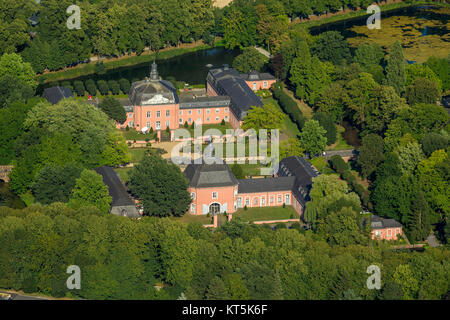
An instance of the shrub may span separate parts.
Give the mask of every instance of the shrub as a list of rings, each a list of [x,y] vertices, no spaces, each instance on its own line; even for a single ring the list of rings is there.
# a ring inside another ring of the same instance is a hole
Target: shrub
[[[117,95],[120,94],[120,86],[117,81],[113,80],[109,80],[108,82],[108,86],[111,91],[113,95]]]
[[[223,119],[222,118],[221,125],[225,125],[225,120]]]
[[[244,210],[247,210],[247,205],[244,205]]]
[[[278,223],[275,225],[275,229],[286,229],[287,227],[285,223],[280,223],[282,222]]]
[[[97,93],[97,88],[95,83],[94,80],[90,79],[89,79],[85,81],[85,85],[86,89],[90,95],[95,96]]]
[[[122,77],[119,81],[120,88],[123,93],[125,94],[129,94],[131,85],[130,86],[130,82],[127,79],[123,78]]]
[[[109,88],[107,82],[104,80],[101,80],[97,81],[97,86],[99,90],[102,95],[107,95],[109,92]]]
[[[185,121],[184,126],[184,128],[188,128],[188,126],[189,126],[187,121]]]
[[[351,173],[352,172],[348,170],[344,172],[343,172],[341,176],[342,176],[342,178],[350,184],[355,180],[356,180],[355,176]]]
[[[83,82],[78,80],[76,81],[74,81],[74,88],[78,96],[84,96],[85,92],[85,88]]]
[[[280,106],[286,114],[288,114],[292,121],[296,123],[299,129],[303,127],[305,120],[301,111],[298,107],[297,103],[282,90],[282,85],[279,83],[275,83],[272,88],[273,96],[278,102]]]
[[[72,91],[73,91],[73,87],[70,81],[63,81],[61,84],[61,86],[69,89]]]
[[[361,197],[365,191],[365,188],[360,184],[355,181],[357,180],[353,181],[352,185],[355,192]]]
[[[337,172],[341,174],[350,169],[349,168],[348,162],[347,164],[340,155],[335,155],[331,157],[329,161],[331,165],[332,168]]]
[[[282,207],[285,208],[286,206],[286,204],[284,202]]]

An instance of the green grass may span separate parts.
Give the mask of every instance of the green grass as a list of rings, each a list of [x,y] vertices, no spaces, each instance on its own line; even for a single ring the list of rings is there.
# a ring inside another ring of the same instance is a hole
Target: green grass
[[[286,206],[285,208],[281,207],[265,207],[249,208],[245,211],[243,208],[239,209],[236,213],[233,214],[233,218],[240,218],[244,221],[252,222],[253,221],[276,220],[291,219],[295,219],[300,218],[298,214],[292,206]]]
[[[129,148],[129,153],[131,158],[131,162],[133,163],[137,163],[141,162],[144,157],[150,149],[149,147],[145,147],[143,148]]]
[[[202,134],[208,130],[209,129],[218,129],[222,134],[222,135],[226,134],[226,129],[232,129],[232,127],[230,123],[226,121],[224,125],[220,124],[202,124]],[[195,130],[196,129],[192,129],[189,125],[187,129],[186,127],[185,129],[184,124],[180,128],[175,130],[175,137],[180,134],[181,130],[180,132],[179,129],[183,129],[188,130],[192,138],[193,136],[194,138]]]
[[[128,140],[145,141],[146,138],[152,140],[156,138],[156,132],[144,134],[132,128],[131,127],[128,131],[125,129],[118,129],[127,141]]]
[[[336,125],[337,129],[337,139],[336,143],[332,145],[327,147],[326,150],[344,150],[353,149],[354,147],[348,144],[345,140],[343,136],[344,131],[345,133],[345,128],[339,125]]]
[[[129,168],[116,168],[114,169],[117,173],[124,184],[128,182],[129,180],[129,173],[132,168],[131,167]]]
[[[308,160],[320,173],[324,174],[328,174],[335,173],[330,167],[325,157],[318,157]]]
[[[34,197],[31,192],[32,191],[28,191],[28,192],[19,196],[24,203],[25,203],[27,207],[34,203]]]
[[[281,128],[279,128],[280,130],[280,135],[284,134],[285,135],[289,138],[296,138],[300,133],[300,132],[296,124],[292,122],[292,120],[288,117],[290,116],[285,115],[285,119],[284,120]],[[262,100],[263,104],[271,104],[275,106],[279,111],[284,113],[276,100],[271,97],[267,97]]]

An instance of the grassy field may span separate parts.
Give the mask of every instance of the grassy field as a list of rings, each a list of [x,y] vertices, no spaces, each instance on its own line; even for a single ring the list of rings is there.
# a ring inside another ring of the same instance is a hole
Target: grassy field
[[[124,129],[119,129],[120,133],[123,135],[126,140],[130,140],[143,141],[148,138],[149,139],[151,140],[156,138],[156,132],[144,134],[132,128],[131,127],[128,131]]]
[[[113,169],[115,170],[121,179],[123,183],[127,183],[129,180],[129,173],[132,168],[117,168]]]
[[[226,129],[232,129],[232,127],[230,123],[226,121],[224,125],[218,124],[202,124],[201,133],[203,134],[209,129],[215,129],[219,130],[222,134],[226,134]],[[188,130],[192,138],[193,136],[194,138],[195,130],[190,127],[186,128],[183,126],[175,130],[175,138],[176,136],[181,134],[181,130],[178,129],[182,129]]]
[[[212,217],[207,217],[207,215],[192,215],[187,213],[180,217],[172,217],[174,216],[169,217],[169,219],[180,222],[188,224],[194,222],[196,222],[204,224],[212,224]]]
[[[280,140],[284,140],[288,138],[296,138],[300,133],[300,132],[297,126],[292,122],[290,118],[286,115],[281,128],[279,128],[280,130]],[[277,101],[271,97],[268,97],[263,99],[263,104],[271,104],[275,106],[280,112],[283,112]]]
[[[344,150],[353,149],[354,147],[348,144],[344,138],[343,135],[345,128],[339,125],[336,125],[337,129],[337,139],[336,143],[330,146],[327,146],[326,150]]]
[[[248,208],[246,211],[242,208],[237,211],[237,212],[233,214],[233,218],[240,218],[244,221],[252,222],[253,221],[276,220],[288,219],[292,219],[299,218],[299,216],[292,206],[286,206],[285,208],[281,207],[268,207]]]
[[[141,162],[144,157],[150,149],[150,147],[146,147],[142,148],[129,148],[129,153],[131,157],[131,163],[137,163]]]
[[[321,173],[324,174],[328,174],[335,173],[330,167],[325,157],[317,157],[315,158],[307,160]]]

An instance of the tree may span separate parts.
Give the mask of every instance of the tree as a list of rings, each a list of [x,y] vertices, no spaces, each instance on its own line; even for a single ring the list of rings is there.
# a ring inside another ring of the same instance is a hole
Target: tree
[[[242,73],[247,73],[252,70],[261,71],[262,67],[264,66],[268,59],[263,55],[259,51],[253,47],[248,47],[243,49],[242,53],[236,57],[233,61],[233,67],[237,70]]]
[[[49,204],[55,202],[68,202],[76,181],[80,176],[82,169],[79,165],[73,164],[68,164],[62,167],[50,164],[48,164],[40,171],[36,178],[36,180],[32,187],[32,192],[35,197],[35,201],[44,204]]]
[[[129,94],[131,85],[130,86],[130,82],[127,79],[123,78],[122,77],[119,81],[120,88],[123,93],[125,94]]]
[[[84,96],[85,92],[85,88],[83,82],[79,80],[75,80],[73,84],[74,84],[74,88],[78,96]]]
[[[97,92],[97,88],[95,83],[94,80],[90,79],[89,79],[85,81],[85,87],[88,92],[91,96],[96,96]]]
[[[317,55],[320,60],[325,61],[329,61],[336,65],[341,64],[351,58],[350,50],[347,42],[341,34],[337,31],[328,31],[323,33],[319,36],[317,41],[312,48],[312,54]]]
[[[10,106],[13,102],[20,102],[24,103],[33,96],[34,92],[33,88],[29,85],[25,83],[19,81],[15,78],[11,76],[7,75],[0,78],[0,109]]]
[[[20,55],[13,53],[9,54],[3,54],[0,58],[0,79],[6,76],[12,77],[17,81],[30,87],[34,90],[37,85],[35,78],[35,73],[29,62],[23,62],[22,58]]]
[[[280,146],[280,159],[283,159],[287,157],[294,156],[303,156],[304,149],[302,147],[299,140],[296,138],[289,138],[289,139],[281,141]]]
[[[103,95],[108,95],[109,91],[109,88],[107,82],[104,80],[101,80],[97,81],[97,86],[102,96]]]
[[[441,81],[443,91],[447,91],[450,87],[450,59],[449,57],[445,58],[437,58],[433,56],[432,55],[425,63],[425,65],[429,67],[434,73],[434,74],[438,76]]]
[[[241,165],[237,163],[236,163],[231,166],[231,170],[234,175],[236,178],[237,179],[245,179],[245,175],[243,169]]]
[[[205,297],[208,300],[224,300],[228,299],[227,291],[223,282],[220,278],[216,277],[214,278],[213,278],[210,284],[207,289],[207,291]]]
[[[174,164],[170,164],[158,155],[153,155],[148,157],[144,157],[143,161],[131,170],[129,176],[129,187],[132,193],[142,201],[144,208],[144,213],[153,216],[180,216],[185,214],[191,201],[190,195],[187,191],[188,183],[186,179],[178,167]]]
[[[416,78],[410,86],[406,87],[406,91],[405,96],[408,104],[413,105],[417,103],[422,103],[435,104],[441,97],[441,91],[436,82],[423,78]]]
[[[378,166],[384,159],[384,143],[382,137],[376,134],[369,134],[364,136],[362,140],[362,146],[359,150],[359,153],[357,161],[358,164],[361,168],[361,173],[363,177],[369,177],[375,171]]]
[[[419,162],[423,160],[424,156],[420,146],[417,142],[409,142],[404,146],[400,146],[398,150],[400,168],[404,174],[412,173],[415,169]]]
[[[108,187],[103,183],[103,179],[101,175],[92,170],[86,170],[86,169],[81,172],[81,176],[77,179],[70,199],[68,205],[73,208],[79,208],[85,206],[94,206],[98,208],[101,212],[105,213],[105,214],[109,212],[112,199],[109,193]]]
[[[127,115],[121,103],[116,99],[112,97],[105,97],[99,105],[99,108],[104,112],[112,119],[120,123],[122,123],[127,119]]]
[[[104,63],[101,61],[98,62],[96,62],[96,64],[94,66],[94,72],[99,75],[105,74],[106,70]]]
[[[325,149],[327,140],[325,136],[326,130],[320,126],[318,120],[310,120],[305,123],[303,130],[300,135],[300,143],[303,148],[312,156],[319,154]]]
[[[387,59],[385,84],[393,87],[398,95],[401,95],[404,91],[406,81],[405,66],[405,60],[400,42],[396,41],[391,47]]]
[[[109,89],[110,87],[111,92],[113,95],[117,95],[120,94],[120,86],[117,81],[113,80],[109,80],[108,83]]]
[[[280,111],[272,104],[267,104],[262,107],[253,107],[249,110],[247,115],[244,120],[242,127],[245,130],[254,129],[258,133],[260,129],[279,129],[281,126],[285,117],[285,115]]]
[[[413,200],[412,206],[412,210],[408,218],[407,229],[408,239],[413,242],[422,241],[426,239],[430,233],[431,229],[430,218],[430,211],[427,201],[426,201],[422,191],[419,191],[415,198]]]
[[[331,163],[331,167],[337,172],[341,174],[345,173],[344,172],[349,170],[349,166],[348,163],[346,163],[340,155],[335,155],[331,157],[329,161]]]
[[[312,119],[316,120],[319,122],[320,126],[324,128],[326,130],[327,146],[331,145],[335,143],[337,139],[337,130],[332,118],[331,115],[324,113],[320,112],[316,112],[318,113],[315,113]]]
[[[431,155],[434,151],[442,149],[447,149],[450,144],[450,138],[449,134],[446,133],[443,129],[441,134],[432,132],[425,135],[421,141],[421,144],[424,152],[427,157]]]

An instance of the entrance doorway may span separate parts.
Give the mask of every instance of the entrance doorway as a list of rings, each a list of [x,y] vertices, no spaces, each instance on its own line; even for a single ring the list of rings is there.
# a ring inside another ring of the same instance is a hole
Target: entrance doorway
[[[220,204],[218,203],[212,203],[209,207],[209,213],[213,214],[214,215],[219,214],[220,212]]]

